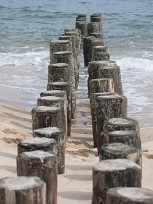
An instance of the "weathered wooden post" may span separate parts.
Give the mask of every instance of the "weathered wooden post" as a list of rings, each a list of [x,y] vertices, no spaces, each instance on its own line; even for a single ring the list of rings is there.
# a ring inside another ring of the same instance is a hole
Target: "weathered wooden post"
[[[43,138],[43,137],[56,140],[57,146],[57,150],[58,166],[58,174],[64,174],[65,170],[65,135],[63,130],[59,128],[55,127],[46,127],[48,128],[43,128],[34,130],[33,136],[36,137]]]
[[[108,61],[110,59],[110,55],[108,51],[108,48],[105,46],[93,46],[92,51],[92,57],[91,61]]]
[[[25,152],[34,151],[36,150],[51,151],[57,154],[57,144],[56,140],[43,137],[42,138],[37,137],[33,138],[25,139],[19,142],[18,145],[18,154]]]
[[[71,104],[72,118],[75,119],[76,117],[76,100],[75,83],[75,77],[74,68],[73,57],[72,52],[68,51],[62,51],[64,52],[59,52],[53,53],[52,57],[53,57],[52,61],[54,62],[52,63],[65,63],[69,64],[70,68],[70,84],[71,100]]]
[[[32,124],[33,132],[36,129],[48,127],[56,127],[64,129],[63,119],[61,117],[61,109],[56,107],[39,106],[36,106],[38,107],[33,108],[31,112],[32,116]]]
[[[107,191],[106,204],[139,204],[152,204],[153,202],[153,191],[152,191],[148,189],[141,188],[137,188],[129,187],[131,188],[125,187],[118,187],[116,188],[112,188]]]
[[[98,147],[98,132],[97,125],[96,110],[95,106],[98,96],[103,95],[101,96],[106,95],[110,95],[115,93],[113,92],[100,92],[98,93],[93,93],[90,97],[91,113],[92,119],[92,123],[93,139],[94,147]]]
[[[70,41],[68,40],[53,40],[55,41],[51,41],[50,44],[50,64],[52,64],[52,54],[56,52],[65,51],[72,51],[72,46]]]
[[[60,108],[61,112],[61,120],[63,120],[64,130],[66,133],[67,131],[67,124],[66,117],[67,119],[66,109],[65,102],[64,98],[53,96],[46,96],[42,97],[39,97],[37,100],[37,106],[43,106],[56,107]]]
[[[46,204],[46,186],[44,182],[40,178],[36,177],[7,177],[0,179],[0,203],[3,204],[37,204]]]
[[[86,36],[87,34],[87,26],[86,19],[86,15],[78,15],[76,18],[76,28],[81,30],[81,34],[82,36]]]
[[[104,92],[112,92],[114,91],[114,87],[113,80],[109,78],[97,78],[99,79],[94,79],[90,80],[89,85],[88,91],[89,89],[88,97],[92,96],[93,93]]]
[[[46,183],[47,195],[47,204],[57,204],[57,159],[56,154],[55,154],[51,152],[46,152],[38,150],[36,151],[26,152],[22,153],[17,156],[17,175],[20,176],[28,176],[26,177],[33,176],[37,176],[42,179]]]
[[[106,143],[108,144],[103,144],[100,149],[99,154],[99,158],[100,160],[113,159],[122,159],[124,158],[132,161],[140,165],[139,160],[140,162],[140,158],[139,149],[129,145],[121,143]]]
[[[66,93],[68,103],[67,106],[67,135],[70,136],[71,134],[71,111],[72,113],[71,108],[71,99],[72,101],[71,97],[72,99],[71,95],[71,91],[70,84],[67,82],[51,82],[53,83],[49,83],[47,86],[47,90],[50,91],[62,91]]]
[[[104,132],[103,128],[105,120],[116,117],[116,118],[120,117],[123,118],[127,118],[127,98],[124,96],[119,95],[115,93],[114,94],[108,95],[99,96],[95,104],[96,112],[97,127],[98,133],[97,132],[98,138],[97,136],[98,142],[98,150],[99,150],[103,143]]]
[[[90,22],[97,22],[99,25],[99,30],[102,34],[102,18],[101,14],[92,14],[94,15],[90,15]]]
[[[97,77],[102,78],[112,78],[114,82],[114,91],[117,93],[121,95],[123,95],[122,85],[121,76],[120,67],[118,66],[115,66],[111,67],[104,67],[99,69],[99,74],[98,74],[99,76]]]
[[[87,34],[89,37],[91,33],[101,33],[101,31],[100,27],[99,22],[91,22],[87,24]]]
[[[113,159],[109,160],[103,160],[96,164],[93,168],[93,193],[92,204],[105,204],[106,202],[106,194],[109,189],[115,187],[141,187],[141,167],[135,163],[129,160],[125,159]]]
[[[102,46],[104,45],[104,41],[103,43],[102,39],[96,38],[92,36],[87,36],[89,37],[84,37],[83,40],[83,47],[84,61],[84,65],[85,67],[88,66],[88,63],[91,62],[92,54],[92,50],[93,46]]]

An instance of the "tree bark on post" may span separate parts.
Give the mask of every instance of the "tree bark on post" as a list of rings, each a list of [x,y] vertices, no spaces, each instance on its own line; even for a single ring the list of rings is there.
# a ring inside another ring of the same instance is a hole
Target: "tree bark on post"
[[[33,136],[36,137],[43,138],[43,137],[56,140],[57,146],[57,150],[58,166],[58,174],[64,174],[65,172],[65,149],[66,143],[64,131],[62,129],[55,127],[46,127],[48,128],[43,128],[34,130]]]
[[[112,188],[107,191],[107,193],[106,204],[139,204],[152,204],[153,202],[153,191],[152,191],[148,189],[141,188],[137,188],[129,187],[131,188],[125,187],[119,187],[115,188]]]
[[[44,182],[44,181],[37,177],[25,177],[21,176],[23,177],[7,177],[0,179],[0,203],[3,204],[9,204],[7,203],[14,204],[38,204],[46,204],[46,185]]]
[[[114,87],[113,80],[109,78],[97,78],[99,79],[94,79],[90,80],[89,84],[89,88],[88,91],[89,89],[88,97],[90,98],[91,95],[91,98],[93,93],[104,92],[114,92]]]
[[[33,108],[31,112],[32,116],[32,125],[33,131],[36,129],[48,127],[56,127],[64,129],[64,126],[63,121],[61,117],[61,110],[59,108],[55,107],[40,106],[36,106],[38,107]]]
[[[45,96],[43,97],[39,97],[37,100],[37,106],[45,106],[52,107],[56,107],[61,109],[61,120],[63,120],[64,130],[66,133],[67,131],[67,122],[66,118],[67,120],[66,106],[64,98],[53,96]]]
[[[101,161],[93,167],[93,191],[92,204],[105,204],[106,202],[106,194],[109,189],[115,187],[141,187],[141,167],[135,163],[129,160],[125,159],[114,159],[116,160],[110,159],[112,160],[105,160]]]
[[[100,69],[99,70],[99,78],[112,78],[114,82],[114,91],[120,95],[123,95],[122,85],[121,76],[120,68],[119,66],[116,66],[112,67],[104,67]]]
[[[67,103],[67,135],[70,136],[71,136],[71,111],[72,113],[71,108],[71,91],[70,84],[67,82],[51,82],[53,83],[49,83],[47,86],[47,90],[50,91],[64,91],[66,93],[68,105]]]
[[[108,144],[103,144],[100,149],[99,154],[99,158],[100,160],[115,159],[122,159],[124,158],[134,162],[138,164],[139,165],[140,165],[139,160],[140,162],[140,156],[139,149],[129,145],[121,143],[106,143]]]
[[[108,61],[110,59],[110,55],[108,51],[108,48],[105,46],[94,46],[92,49],[92,57],[91,61]]]
[[[125,96],[121,96],[115,93],[114,94],[108,95],[99,96],[95,104],[96,112],[97,127],[98,133],[97,132],[98,138],[98,152],[103,143],[104,131],[103,127],[104,125],[105,120],[116,117],[116,118],[120,117],[125,118],[127,118],[127,99]]]
[[[28,176],[26,177],[33,176],[37,176],[43,180],[44,182],[45,180],[47,191],[47,200],[46,204],[57,204],[57,159],[56,154],[55,154],[51,152],[46,152],[38,150],[37,151],[25,152],[17,156],[17,175],[20,176]]]
[[[96,108],[95,106],[98,96],[109,95],[114,94],[114,92],[101,92],[97,93],[93,93],[90,97],[91,112],[92,120],[92,125],[93,137],[93,141],[95,149],[97,146],[98,148],[98,130],[97,123],[96,112]]]
[[[102,34],[102,18],[101,14],[93,14],[91,15],[90,16],[90,22],[98,22],[99,24],[99,29]]]
[[[91,33],[101,33],[100,23],[98,22],[91,22],[87,24],[87,36],[90,36]]]
[[[102,33],[90,33],[90,36],[92,36],[96,38],[102,39],[103,38]]]

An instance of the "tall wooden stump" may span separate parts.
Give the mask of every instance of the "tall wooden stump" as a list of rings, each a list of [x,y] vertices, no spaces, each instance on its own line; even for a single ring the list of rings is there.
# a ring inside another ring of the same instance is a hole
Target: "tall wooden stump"
[[[107,191],[107,193],[106,204],[152,204],[153,202],[153,191],[149,190],[150,189],[138,188],[131,188],[133,187],[127,188],[127,187],[125,188],[120,187],[116,188],[112,188]]]
[[[90,22],[95,22],[99,23],[99,29],[102,34],[102,18],[101,14],[93,14],[91,15],[90,16]]]
[[[67,123],[66,118],[67,120],[66,106],[64,98],[53,96],[45,96],[43,97],[39,97],[37,100],[37,106],[46,106],[53,107],[57,107],[61,109],[61,120],[63,120],[64,130],[66,133],[67,131]]]
[[[65,51],[72,51],[72,46],[70,41],[68,40],[53,40],[55,41],[51,41],[50,44],[50,64],[52,64],[52,54],[56,52]]]
[[[106,91],[107,92],[99,92],[91,94],[90,99],[91,110],[92,122],[93,139],[94,147],[98,147],[98,129],[97,125],[96,110],[95,106],[98,96],[103,95],[101,96],[105,95],[109,95],[114,94],[114,92],[110,92]]]
[[[44,182],[40,178],[36,177],[8,177],[0,179],[0,203],[3,204],[46,204],[46,186]]]
[[[108,144],[103,144],[100,149],[99,154],[99,158],[100,160],[113,159],[120,159],[124,158],[132,161],[140,165],[139,160],[140,162],[140,158],[139,149],[132,146],[127,145],[122,143],[112,143]]]
[[[116,117],[116,118],[121,117],[126,118],[127,116],[127,98],[124,96],[119,95],[115,93],[114,94],[108,95],[99,96],[97,100],[95,105],[96,111],[97,128],[98,132],[97,134],[98,136],[98,150],[99,150],[103,143],[104,132],[103,128],[105,120]]]
[[[36,137],[43,138],[43,137],[56,140],[57,146],[57,150],[58,166],[58,174],[64,174],[65,172],[65,137],[64,132],[63,130],[56,127],[49,127],[47,128],[43,128],[35,130],[34,129],[34,133],[33,136]]]
[[[75,77],[74,68],[73,57],[72,52],[68,52],[64,51],[63,52],[59,52],[53,53],[53,63],[65,63],[69,64],[70,68],[70,84],[71,100],[71,104],[72,118],[75,119],[76,117],[76,100],[75,83]]]
[[[91,62],[92,56],[92,48],[95,46],[102,46],[104,45],[104,41],[103,43],[102,39],[93,37],[94,36],[87,36],[89,37],[84,37],[83,40],[83,47],[84,61],[84,65],[85,67],[88,66],[88,63]]]
[[[112,78],[114,82],[114,91],[119,94],[122,95],[123,95],[122,85],[121,76],[120,67],[118,66],[115,66],[111,67],[104,67],[100,69],[99,70],[98,77],[101,78]]]
[[[100,22],[91,22],[87,24],[87,34],[89,37],[91,33],[101,33]]]
[[[53,82],[59,82],[57,81],[61,82],[59,81],[64,82],[69,82],[70,80],[70,69],[68,64],[64,63],[57,63],[55,64],[50,64],[48,67],[48,83]]]
[[[25,152],[17,156],[17,175],[20,176],[37,176],[43,180],[44,181],[45,181],[47,189],[47,204],[57,204],[57,159],[56,154],[50,152],[46,152],[38,150],[37,151]]]
[[[105,204],[106,202],[106,195],[107,191],[111,188],[118,187],[141,187],[141,167],[135,163],[129,160],[125,159],[114,159],[116,160],[110,159],[112,160],[105,160],[101,161],[93,167],[93,193],[92,204]]]
[[[108,61],[110,59],[110,55],[108,51],[108,48],[105,46],[94,46],[92,50],[92,60],[90,61]]]
[[[76,28],[80,30],[81,31],[81,35],[84,36],[88,35],[87,34],[87,28],[86,15],[83,16],[82,14],[80,17],[80,15],[76,17]]]
[[[89,89],[88,97],[92,96],[93,93],[104,92],[112,92],[114,91],[114,87],[113,80],[109,78],[101,78],[97,79],[94,79],[90,80],[89,84],[89,88],[88,91]]]
[[[42,138],[34,137],[36,138],[31,138],[23,140],[18,143],[18,154],[25,152],[33,151],[37,150],[50,151],[55,153],[56,155],[57,153],[57,144],[56,140],[51,138],[51,139],[43,137]]]
[[[68,101],[67,106],[67,135],[70,136],[71,134],[71,111],[72,113],[71,106],[71,101],[72,99],[71,94],[71,90],[70,86],[68,82],[51,82],[53,83],[49,83],[47,86],[47,90],[50,91],[64,91],[66,93],[67,99],[67,103]]]
[[[55,107],[40,106],[36,106],[38,107],[33,108],[31,112],[32,116],[32,126],[33,130],[41,128],[50,127],[56,127],[64,129],[64,126],[63,121],[61,117],[61,110],[59,108]]]
[[[103,78],[111,78],[111,76],[109,75],[105,77],[99,75],[99,71],[100,69],[105,67],[108,66],[114,67],[117,66],[115,61],[110,60],[108,61],[93,61],[89,63],[88,68],[88,75],[89,73],[88,82],[88,94],[89,92],[89,86],[90,80],[94,79]],[[114,86],[116,86],[115,81],[112,82],[114,82]],[[116,91],[117,88],[114,87],[115,91]],[[112,78],[113,80],[115,79],[113,78]]]

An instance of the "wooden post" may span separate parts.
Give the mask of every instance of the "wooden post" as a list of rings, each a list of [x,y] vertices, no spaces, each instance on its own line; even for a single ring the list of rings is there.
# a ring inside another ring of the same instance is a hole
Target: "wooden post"
[[[58,174],[64,174],[65,172],[65,137],[64,132],[63,130],[56,127],[49,127],[47,128],[43,128],[34,130],[33,136],[36,137],[42,138],[43,137],[52,139],[56,140],[57,144],[57,150],[58,166]]]
[[[70,80],[70,68],[68,64],[64,63],[57,63],[55,64],[50,64],[48,67],[48,83],[61,81],[62,82],[69,82]]]
[[[0,203],[3,204],[46,204],[46,186],[44,182],[40,178],[36,177],[8,177],[0,179]]]
[[[37,151],[25,152],[17,156],[17,175],[20,176],[28,176],[26,177],[33,176],[37,176],[43,180],[46,184],[47,190],[47,200],[46,204],[57,204],[57,159],[56,154],[55,154],[51,152],[46,152],[38,150]]]
[[[91,94],[90,99],[91,109],[92,123],[93,139],[94,147],[98,147],[98,130],[97,123],[96,110],[95,106],[98,96],[103,95],[101,96],[106,95],[110,95],[115,93],[113,92],[98,92],[100,93],[95,93]]]
[[[125,159],[114,159],[109,160],[103,160],[96,164],[93,168],[93,193],[92,204],[105,204],[106,202],[106,194],[109,189],[115,187],[141,187],[141,167],[135,163],[129,160]]]
[[[64,51],[63,52],[59,52],[53,53],[53,63],[65,63],[69,64],[70,68],[70,83],[71,99],[71,107],[72,119],[75,119],[76,117],[76,100],[75,83],[75,79],[74,66],[72,52],[68,52]]]
[[[52,91],[59,90],[57,91],[62,91],[66,92],[68,104],[67,105],[67,135],[70,136],[71,136],[71,111],[72,113],[71,108],[71,95],[70,86],[68,82],[51,82],[53,83],[49,83],[47,86],[47,90],[50,91],[50,90]]]
[[[107,61],[93,61],[89,63],[88,68],[88,75],[89,73],[88,82],[88,93],[90,93],[89,86],[90,80],[94,79],[103,78],[111,78],[110,75],[106,77],[100,76],[99,75],[99,70],[100,68],[104,68],[106,65],[111,66],[116,66],[116,62],[111,60]],[[113,77],[112,79],[114,79]],[[113,82],[114,84],[114,81]],[[114,88],[115,90],[115,87]]]
[[[102,39],[96,38],[92,36],[87,36],[89,37],[84,37],[83,40],[83,47],[84,61],[84,65],[85,67],[88,66],[88,63],[91,62],[92,54],[92,50],[93,46],[99,46],[97,45],[102,46],[104,45],[104,41],[103,43]]]
[[[102,37],[102,33],[90,33],[90,36],[94,36],[96,38],[102,39],[103,35]]]
[[[99,29],[102,34],[102,18],[101,14],[92,14],[94,15],[90,15],[90,22],[95,22],[99,23]]]
[[[80,29],[81,33],[82,36],[86,36],[87,34],[87,26],[86,19],[86,15],[78,15],[76,18],[76,28],[79,29]]]
[[[120,67],[118,66],[114,66],[112,67],[104,67],[99,69],[99,73],[98,74],[99,78],[112,78],[114,82],[114,91],[120,95],[123,95],[122,85],[121,76]]]
[[[70,41],[68,40],[53,40],[55,41],[51,41],[50,44],[50,64],[52,64],[52,54],[56,52],[65,51],[72,51],[72,46]]]
[[[108,48],[105,46],[94,46],[92,49],[92,57],[91,61],[108,61],[110,58],[110,54],[108,52]]]
[[[113,80],[109,78],[102,78],[104,79],[98,78],[100,79],[94,79],[90,80],[89,85],[88,91],[89,89],[88,97],[92,96],[93,93],[104,92],[112,92],[114,91],[114,87]]]
[[[121,143],[109,143],[111,144],[107,143],[109,144],[103,144],[100,149],[99,154],[99,158],[100,160],[113,159],[122,159],[124,158],[132,161],[140,165],[139,160],[140,162],[140,158],[139,149],[129,145]]]
[[[98,138],[98,150],[99,150],[103,143],[104,132],[103,129],[104,124],[105,120],[107,120],[111,118],[117,117],[121,117],[126,118],[127,116],[127,98],[124,96],[119,95],[115,93],[114,94],[108,95],[99,96],[95,104],[96,112],[97,127],[98,133],[97,132]]]
[[[34,138],[25,139],[19,142],[18,145],[18,154],[25,152],[33,151],[37,150],[50,151],[55,152],[53,153],[57,154],[57,144],[56,140],[43,137],[41,138],[36,137]]]
[[[87,24],[87,34],[89,37],[91,33],[101,33],[101,31],[100,27],[99,22],[91,22]]]
[[[117,188],[112,188],[107,191],[107,193],[106,204],[152,204],[153,202],[153,191],[152,191],[148,189],[140,188],[136,188],[129,187],[131,188],[125,187],[119,187]]]
[[[61,112],[60,108],[54,107],[40,106],[36,106],[38,107],[33,108],[31,112],[32,116],[32,125],[33,131],[36,129],[48,127],[56,127],[64,129],[64,126],[63,121],[61,117]]]
[[[61,109],[61,120],[63,120],[64,127],[64,131],[67,132],[67,123],[66,119],[67,119],[66,107],[67,109],[64,98],[53,96],[45,96],[43,97],[39,97],[37,100],[37,106],[46,106],[53,107],[57,107]]]

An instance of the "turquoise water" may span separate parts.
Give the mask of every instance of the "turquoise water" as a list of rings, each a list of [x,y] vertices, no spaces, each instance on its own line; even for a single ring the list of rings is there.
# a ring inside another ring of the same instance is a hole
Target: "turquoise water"
[[[153,0],[93,0],[95,1],[87,0],[58,0],[54,1],[48,0],[19,0],[1,0],[0,3],[0,68],[1,75],[0,80],[0,89],[12,90],[12,94],[18,93],[13,99],[8,96],[3,98],[3,100],[17,101],[16,97],[21,104],[30,108],[36,103],[36,99],[42,89],[46,88],[47,80],[47,67],[49,63],[49,41],[56,38],[63,33],[64,28],[75,28],[75,19],[78,14],[87,14],[88,22],[90,14],[95,13],[101,13],[103,20],[103,31],[105,44],[109,47],[111,59],[116,60],[118,65],[121,67],[124,93],[128,98],[129,104],[129,114],[133,117],[139,118],[150,117],[153,115],[153,110],[146,112],[153,103],[151,93],[153,89],[153,16]]]

